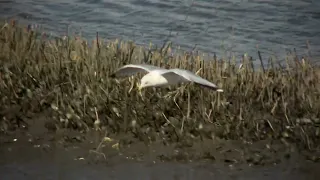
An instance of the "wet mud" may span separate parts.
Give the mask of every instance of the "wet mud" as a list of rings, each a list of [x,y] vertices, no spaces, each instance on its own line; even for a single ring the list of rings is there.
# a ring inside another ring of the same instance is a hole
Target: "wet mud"
[[[50,119],[49,114],[44,113],[28,118],[23,121],[29,126],[23,126],[13,131],[2,132],[0,138],[0,173],[3,180],[8,179],[176,179],[290,179],[316,179],[320,175],[318,158],[320,153],[299,150],[293,146],[289,146],[277,141],[269,140],[253,143],[248,143],[220,139],[200,140],[189,144],[181,143],[164,144],[160,142],[146,143],[134,137],[133,133],[119,134],[106,137],[104,132],[93,130],[87,133],[82,133],[78,131],[63,129],[55,131],[50,130],[46,119]]]

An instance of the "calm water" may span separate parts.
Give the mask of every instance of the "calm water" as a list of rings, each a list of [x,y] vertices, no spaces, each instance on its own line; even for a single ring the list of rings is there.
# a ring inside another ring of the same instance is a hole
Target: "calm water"
[[[0,17],[5,18],[14,17],[32,23],[41,24],[45,30],[57,35],[65,35],[67,24],[72,32],[81,32],[86,38],[93,38],[97,31],[106,39],[120,38],[126,40],[133,40],[140,44],[148,44],[150,41],[155,44],[161,44],[168,39],[185,49],[191,50],[196,44],[197,49],[206,52],[221,55],[225,52],[234,52],[237,56],[247,52],[255,58],[257,57],[256,52],[258,47],[266,58],[275,53],[280,59],[290,49],[296,48],[300,56],[306,54],[306,40],[311,44],[311,55],[320,56],[320,0],[208,0],[92,0],[8,0],[0,2]]]

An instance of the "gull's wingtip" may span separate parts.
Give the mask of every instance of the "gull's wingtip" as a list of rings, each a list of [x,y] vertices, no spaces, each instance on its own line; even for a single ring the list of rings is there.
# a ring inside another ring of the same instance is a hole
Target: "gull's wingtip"
[[[224,92],[223,89],[218,89],[215,91],[220,92]]]

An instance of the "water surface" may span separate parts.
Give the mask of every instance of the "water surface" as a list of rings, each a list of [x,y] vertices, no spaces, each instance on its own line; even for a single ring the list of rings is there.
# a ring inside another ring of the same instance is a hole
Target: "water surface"
[[[170,40],[185,49],[189,50],[195,47],[199,50],[210,53],[215,53],[222,55],[226,52],[233,52],[238,56],[247,52],[256,58],[257,49],[262,50],[264,56],[276,55],[280,58],[290,49],[296,48],[300,55],[307,54],[306,41],[310,43],[313,56],[320,55],[319,49],[320,45],[320,1],[314,0],[216,0],[198,0],[194,1],[188,0],[53,0],[9,0],[0,2],[0,15],[5,18],[16,17],[27,22],[41,24],[44,29],[57,35],[64,35],[68,25],[71,32],[79,33],[88,38],[94,38],[97,31],[106,39],[120,38],[126,40],[133,40],[140,44],[147,44],[151,42],[155,44],[163,44],[166,40]]]

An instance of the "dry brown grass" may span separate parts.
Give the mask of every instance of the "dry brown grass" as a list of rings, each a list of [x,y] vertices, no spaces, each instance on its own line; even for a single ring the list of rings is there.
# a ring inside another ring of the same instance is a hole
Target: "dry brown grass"
[[[0,36],[0,58],[1,62],[0,87],[2,109],[7,108],[15,104],[22,105],[24,113],[50,110],[55,118],[55,123],[58,128],[69,127],[84,130],[88,130],[93,127],[96,121],[96,127],[107,129],[108,133],[131,132],[141,139],[147,141],[158,139],[168,142],[186,140],[184,139],[211,138],[238,139],[249,141],[254,141],[268,138],[279,139],[287,143],[294,143],[310,149],[318,148],[320,143],[319,138],[320,80],[320,67],[311,65],[306,57],[303,61],[292,54],[286,58],[286,66],[281,68],[273,63],[273,59],[268,62],[270,68],[260,67],[254,67],[249,59],[245,57],[241,60],[243,65],[240,70],[235,61],[227,59],[204,61],[202,56],[192,55],[186,53],[170,55],[170,45],[154,50],[137,46],[129,42],[125,43],[116,41],[105,43],[96,43],[90,48],[84,39],[71,38],[66,40],[59,39],[48,41],[38,37],[34,32],[27,32],[21,28],[17,28],[9,24],[1,29]],[[176,88],[161,88],[145,90],[145,98],[142,100],[135,89],[128,93],[131,83],[128,78],[117,81],[108,76],[121,66],[130,63],[146,63],[171,68],[184,68],[195,72],[202,68],[200,75],[217,84],[224,89],[224,93],[217,93],[193,85],[189,86],[191,107],[188,108],[188,93],[182,89],[176,98],[176,104],[173,98],[174,94],[163,97]],[[185,120],[183,132],[180,132],[183,120]]]

